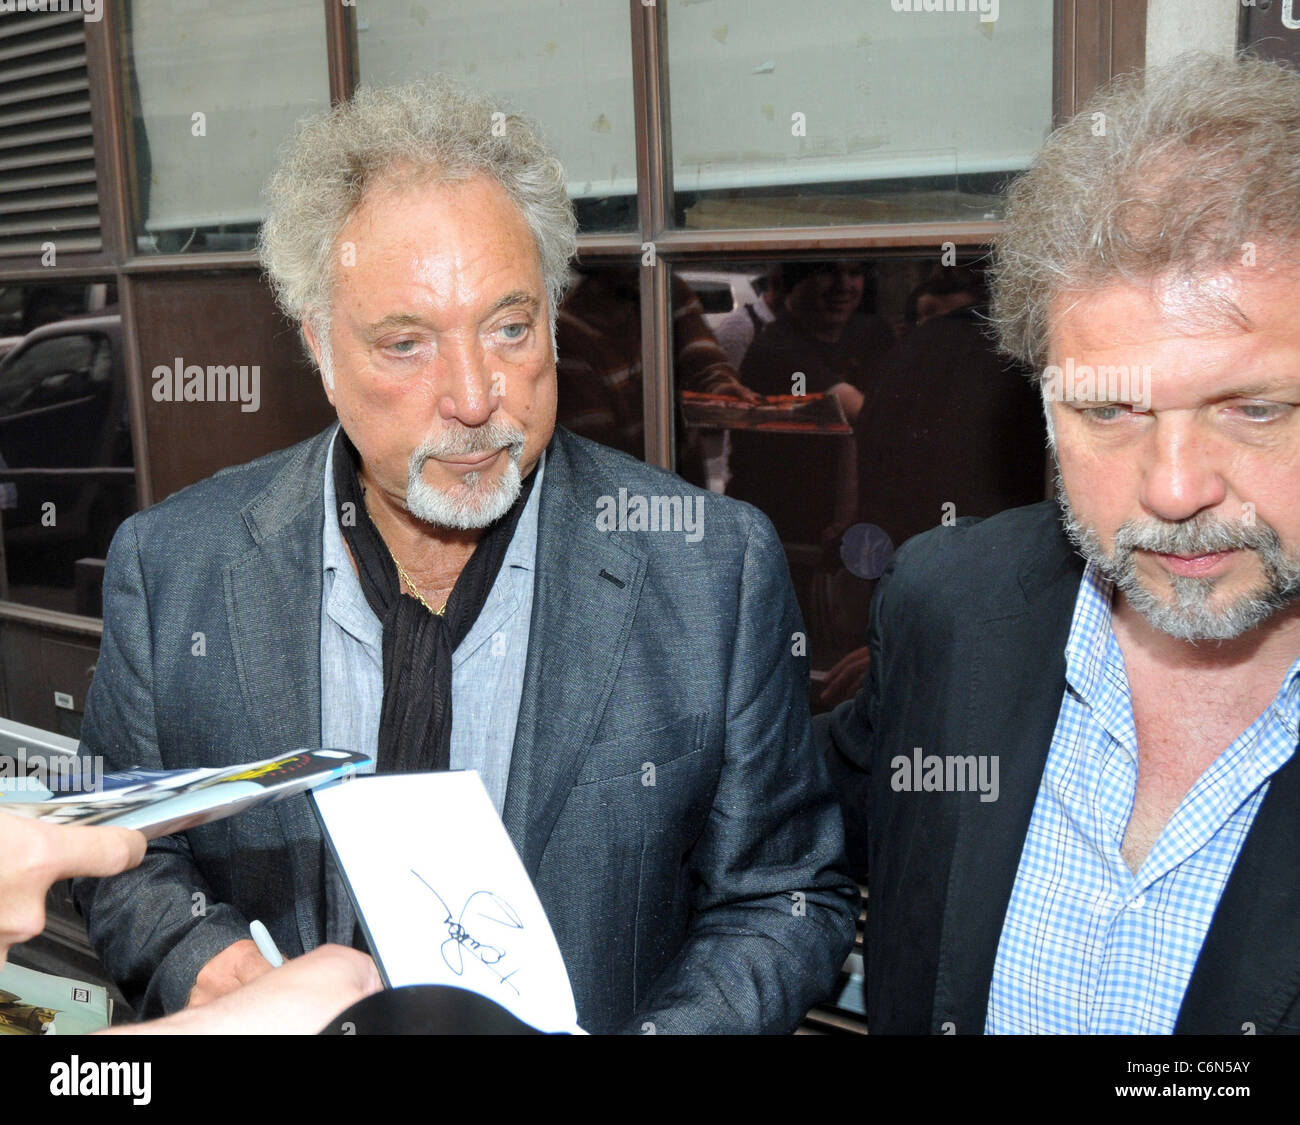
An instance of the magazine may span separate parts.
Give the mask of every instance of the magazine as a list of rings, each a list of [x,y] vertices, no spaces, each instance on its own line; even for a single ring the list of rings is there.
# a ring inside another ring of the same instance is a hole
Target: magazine
[[[130,770],[96,777],[93,789],[62,795],[31,777],[22,777],[22,786],[0,787],[0,810],[57,823],[118,826],[139,829],[151,840],[288,797],[359,771],[372,763],[370,756],[349,750],[319,748],[294,750],[269,759],[226,767],[168,771]]]
[[[684,391],[679,395],[685,425],[690,428],[740,430],[809,434],[843,435],[853,432],[835,395],[819,393],[800,395],[769,395],[752,404],[736,398],[700,392]]]
[[[0,970],[0,1035],[88,1034],[108,1027],[111,1021],[112,1001],[104,987],[37,971],[8,962]]]

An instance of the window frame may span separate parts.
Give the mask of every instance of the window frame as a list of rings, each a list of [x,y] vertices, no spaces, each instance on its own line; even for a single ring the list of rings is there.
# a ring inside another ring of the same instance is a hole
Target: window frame
[[[579,235],[578,256],[580,262],[655,262],[641,269],[642,358],[647,462],[670,469],[676,464],[671,346],[670,269],[717,258],[768,260],[938,248],[945,241],[964,249],[989,245],[1001,229],[998,221],[877,224],[748,230],[687,230],[674,227],[665,5],[652,0],[627,0],[634,100],[638,230],[628,233]],[[19,258],[0,266],[0,279],[8,283],[114,279],[118,287],[139,508],[153,503],[142,390],[144,384],[132,289],[133,278],[258,270],[256,255],[248,251],[142,256],[134,249],[131,225],[132,170],[129,133],[124,120],[125,13],[120,5],[103,5],[103,18],[85,26],[103,251],[89,258],[71,258],[52,268]],[[1069,117],[1095,89],[1116,74],[1143,64],[1147,0],[1054,0],[1053,121]],[[326,33],[326,65],[332,105],[350,96],[359,80],[355,6],[335,0],[321,0]],[[29,620],[43,612],[0,600],[0,616]],[[50,623],[68,628],[67,615],[50,614]],[[83,630],[97,634],[99,621],[84,618]]]

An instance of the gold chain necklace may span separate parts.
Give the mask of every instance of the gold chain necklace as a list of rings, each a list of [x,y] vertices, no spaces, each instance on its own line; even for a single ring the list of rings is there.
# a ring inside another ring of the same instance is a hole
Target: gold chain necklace
[[[397,569],[401,579],[404,580],[413,595],[426,610],[436,616],[444,616],[447,604],[445,600],[441,608],[435,610],[425,599],[388,544],[381,535],[380,537],[389,553]],[[366,487],[362,484],[361,489],[363,501],[367,493]],[[367,511],[369,513],[368,501],[366,501]]]
[[[385,545],[401,577],[414,596],[427,611],[436,616],[443,616],[446,611],[446,601],[441,608],[435,610],[426,600],[420,592],[419,589],[407,573],[391,548],[385,541]]]

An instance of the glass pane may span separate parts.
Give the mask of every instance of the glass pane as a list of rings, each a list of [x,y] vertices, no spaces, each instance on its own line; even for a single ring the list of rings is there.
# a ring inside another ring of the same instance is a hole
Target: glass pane
[[[1198,12],[1196,22],[1180,20],[1161,24],[1159,4],[1148,10],[1147,45],[1147,66],[1169,62],[1181,51],[1198,49],[1229,53],[1236,46],[1266,58],[1282,60],[1300,68],[1300,6],[1292,0],[1277,3],[1241,4],[1239,27],[1234,27],[1236,12],[1221,7]],[[1239,33],[1235,44],[1231,38],[1234,31]]]
[[[962,516],[983,516],[1044,498],[1044,436],[1037,392],[1024,372],[1006,365],[985,331],[983,279],[976,264],[936,267],[934,259],[892,258],[806,261],[702,263],[676,269],[673,294],[678,307],[703,305],[702,324],[726,358],[712,377],[734,373],[745,390],[724,381],[707,393],[677,347],[678,471],[693,482],[753,503],[771,518],[783,543],[807,626],[814,671],[823,671],[866,644],[869,600],[876,581],[898,545],[911,536]],[[693,298],[708,291],[731,296],[697,303]]]
[[[629,7],[625,0],[485,0],[473,5],[429,3],[425,0],[358,0],[357,37],[361,82],[387,85],[443,72],[535,119],[565,167],[581,230],[585,233],[627,231],[636,227],[636,165]]]
[[[572,431],[640,458],[644,453],[644,424],[639,265],[587,266],[576,272],[558,314],[556,331],[558,388],[557,421]]]
[[[715,0],[707,4],[674,3],[666,12],[676,222],[691,228],[733,228],[990,218],[1000,215],[998,193],[1010,174],[1023,169],[1051,127],[1053,26],[1051,3],[985,3],[998,18],[985,21],[973,0],[968,11],[895,11],[902,4],[920,9],[921,1],[812,0],[793,6],[782,0]]]
[[[291,135],[298,118],[329,106],[324,10],[319,0],[278,0],[274,5],[255,0],[131,0],[128,9],[125,61],[129,139],[135,152],[137,249],[144,254],[252,249],[264,210],[259,192],[274,167],[277,148]]]
[[[1,593],[10,600],[91,616],[100,616],[103,562],[114,531],[137,506],[122,350],[121,321],[113,287],[100,284],[8,288],[0,289],[0,333],[17,332],[0,338],[0,507],[5,563]]]

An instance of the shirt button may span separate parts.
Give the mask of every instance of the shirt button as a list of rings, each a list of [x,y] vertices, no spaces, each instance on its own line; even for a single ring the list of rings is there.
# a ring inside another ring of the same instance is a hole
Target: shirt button
[[[1131,899],[1130,905],[1132,909],[1140,909],[1144,905],[1145,897],[1140,894]]]

